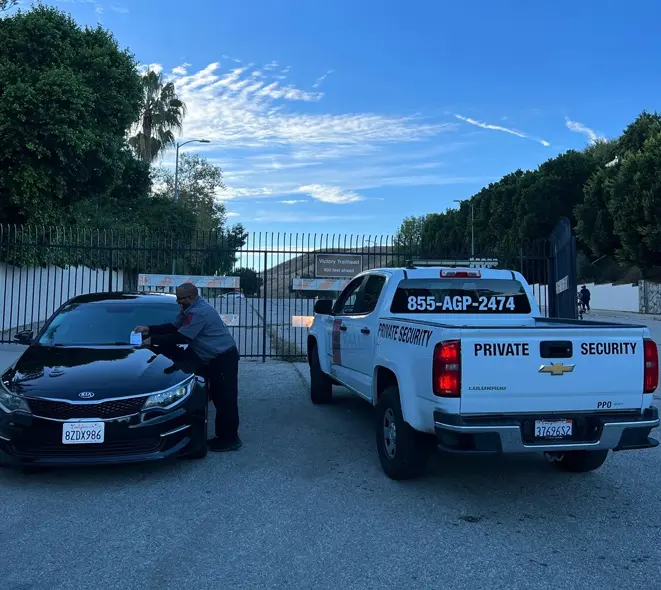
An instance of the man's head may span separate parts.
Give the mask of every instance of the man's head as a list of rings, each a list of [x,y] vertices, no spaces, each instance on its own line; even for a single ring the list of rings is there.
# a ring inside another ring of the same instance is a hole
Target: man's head
[[[585,290],[587,288],[586,285],[584,285],[580,288],[583,290]]]
[[[177,304],[178,302],[184,310],[190,306],[199,296],[197,287],[191,283],[184,283],[176,289]]]

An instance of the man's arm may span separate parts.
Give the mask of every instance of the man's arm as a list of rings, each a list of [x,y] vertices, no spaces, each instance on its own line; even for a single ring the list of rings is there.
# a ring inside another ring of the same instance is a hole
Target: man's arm
[[[187,344],[191,341],[189,339],[175,329],[173,332],[157,334],[150,336],[150,344],[153,345],[164,346],[180,344]]]
[[[177,332],[177,328],[174,323],[168,321],[168,323],[157,325],[152,325],[148,326],[149,332],[147,333],[151,336],[157,336],[164,335],[173,334]]]

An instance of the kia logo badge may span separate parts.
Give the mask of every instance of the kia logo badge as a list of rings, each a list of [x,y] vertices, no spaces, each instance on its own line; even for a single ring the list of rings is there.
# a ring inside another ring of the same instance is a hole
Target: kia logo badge
[[[82,392],[78,394],[79,397],[85,399],[89,399],[95,396],[95,393],[93,392]]]

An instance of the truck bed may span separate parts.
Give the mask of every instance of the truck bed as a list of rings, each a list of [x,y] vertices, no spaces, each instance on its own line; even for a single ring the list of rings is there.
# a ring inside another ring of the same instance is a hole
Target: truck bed
[[[513,323],[493,325],[481,323],[462,324],[458,323],[447,323],[425,319],[415,319],[392,315],[380,317],[381,320],[402,322],[419,325],[423,325],[441,328],[454,329],[458,328],[463,329],[497,329],[501,330],[518,329],[556,329],[565,327],[570,328],[590,327],[597,328],[639,328],[644,329],[648,327],[641,324],[633,324],[625,323],[584,320],[563,319],[539,317],[532,318],[535,323],[531,323],[529,318],[519,323]]]

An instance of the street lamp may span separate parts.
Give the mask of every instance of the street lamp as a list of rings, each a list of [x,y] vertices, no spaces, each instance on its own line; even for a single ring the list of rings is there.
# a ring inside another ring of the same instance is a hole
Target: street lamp
[[[179,196],[178,183],[178,173],[179,153],[179,149],[185,145],[192,143],[202,143],[207,144],[211,141],[204,139],[194,139],[181,143],[177,143],[176,146],[175,174],[174,193],[174,198],[176,202]]]
[[[179,153],[179,149],[185,145],[192,143],[202,143],[207,144],[211,141],[204,139],[193,139],[182,143],[176,143],[175,175],[174,188],[174,200],[177,201],[179,197],[178,175]],[[175,257],[173,256],[171,267],[171,274],[174,275],[175,273]]]
[[[474,205],[471,201],[467,201],[471,209],[471,258],[475,257],[474,234]],[[453,201],[461,204],[463,201],[456,199]]]

